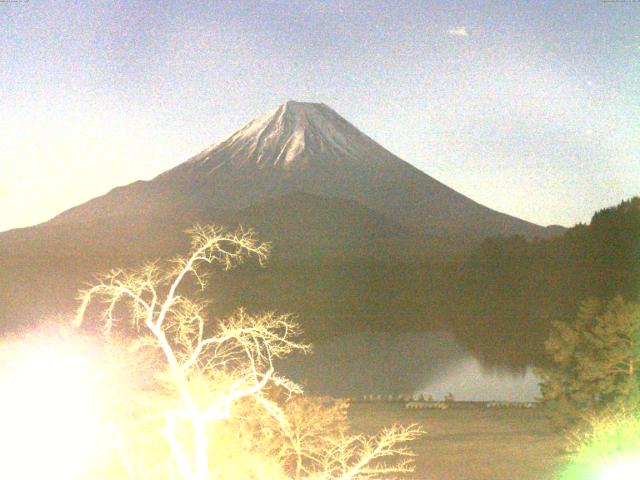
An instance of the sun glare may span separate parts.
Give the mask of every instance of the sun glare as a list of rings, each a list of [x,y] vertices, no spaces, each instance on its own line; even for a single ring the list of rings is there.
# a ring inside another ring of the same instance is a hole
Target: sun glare
[[[90,351],[70,345],[34,344],[29,343],[10,348],[9,354],[4,347],[0,375],[1,406],[0,411],[0,450],[2,454],[0,477],[15,480],[74,480],[86,477],[87,472],[99,451],[101,435],[99,390],[92,369]]]
[[[637,480],[640,476],[640,457],[634,457],[630,458],[624,458],[613,462],[603,467],[596,480]]]

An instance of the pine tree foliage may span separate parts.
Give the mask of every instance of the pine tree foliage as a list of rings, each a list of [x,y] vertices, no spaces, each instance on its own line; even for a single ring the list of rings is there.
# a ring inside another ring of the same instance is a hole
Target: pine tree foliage
[[[572,324],[554,321],[552,333],[544,345],[553,362],[552,366],[538,371],[542,379],[541,389],[548,412],[557,425],[564,427],[574,424],[587,415],[597,414],[608,408],[621,408],[634,409],[640,402],[640,304],[632,302],[625,302],[621,296],[617,296],[607,303],[594,299],[583,301],[576,319]]]

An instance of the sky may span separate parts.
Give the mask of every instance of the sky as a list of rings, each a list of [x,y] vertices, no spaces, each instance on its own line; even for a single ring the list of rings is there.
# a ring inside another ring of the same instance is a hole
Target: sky
[[[395,154],[449,186],[487,206],[539,224],[571,225],[588,221],[593,212],[640,193],[640,3],[636,1],[402,1],[274,0],[252,1],[177,1],[157,0],[63,1],[0,1],[0,231],[35,224],[120,185],[151,178],[226,137],[253,118],[291,99],[300,101],[323,102]]]

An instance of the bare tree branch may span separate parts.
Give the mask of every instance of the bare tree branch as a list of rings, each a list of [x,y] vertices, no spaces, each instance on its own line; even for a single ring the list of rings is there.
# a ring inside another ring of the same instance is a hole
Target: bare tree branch
[[[223,434],[228,422],[241,422],[236,435],[243,435],[248,424],[257,424],[247,432],[248,443],[243,447],[248,458],[263,458],[274,464],[280,478],[334,480],[386,478],[411,471],[410,451],[400,445],[422,434],[418,427],[392,427],[374,438],[348,434],[346,426],[346,403],[328,407],[301,399],[302,389],[295,383],[276,374],[274,361],[295,352],[307,352],[310,346],[298,340],[302,329],[292,316],[272,313],[253,315],[242,309],[213,326],[208,323],[205,303],[192,301],[179,291],[189,276],[201,289],[207,286],[207,276],[202,267],[215,263],[228,270],[253,255],[262,264],[266,259],[270,246],[256,240],[252,231],[242,229],[230,234],[219,227],[196,225],[190,232],[192,240],[189,256],[176,258],[165,268],[158,262],[149,263],[134,271],[114,270],[99,279],[97,284],[81,292],[76,324],[82,324],[91,304],[95,302],[102,306],[100,317],[105,335],[109,336],[122,323],[116,315],[127,315],[127,323],[137,334],[129,343],[129,351],[140,353],[152,350],[158,362],[155,374],[164,402],[156,398],[152,409],[162,408],[160,418],[151,415],[151,422],[162,422],[161,431],[168,457],[137,467],[132,455],[120,456],[129,480],[147,478],[190,480],[209,480],[213,478],[241,478],[219,474],[225,466],[213,462],[216,446],[212,439]],[[397,463],[388,464],[383,461],[392,456],[402,457]],[[270,397],[279,391],[286,396],[279,402]],[[141,472],[160,472],[146,478]]]

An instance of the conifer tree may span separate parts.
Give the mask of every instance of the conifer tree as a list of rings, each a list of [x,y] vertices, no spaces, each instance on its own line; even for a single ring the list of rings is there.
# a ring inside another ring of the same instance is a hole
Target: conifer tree
[[[541,389],[548,413],[558,426],[565,427],[574,424],[587,415],[597,414],[608,408],[637,409],[640,403],[640,303],[625,302],[621,296],[617,296],[607,303],[593,298],[582,303],[574,323],[554,322],[552,332],[544,346],[554,362],[550,367],[542,369],[538,372],[542,379]]]

